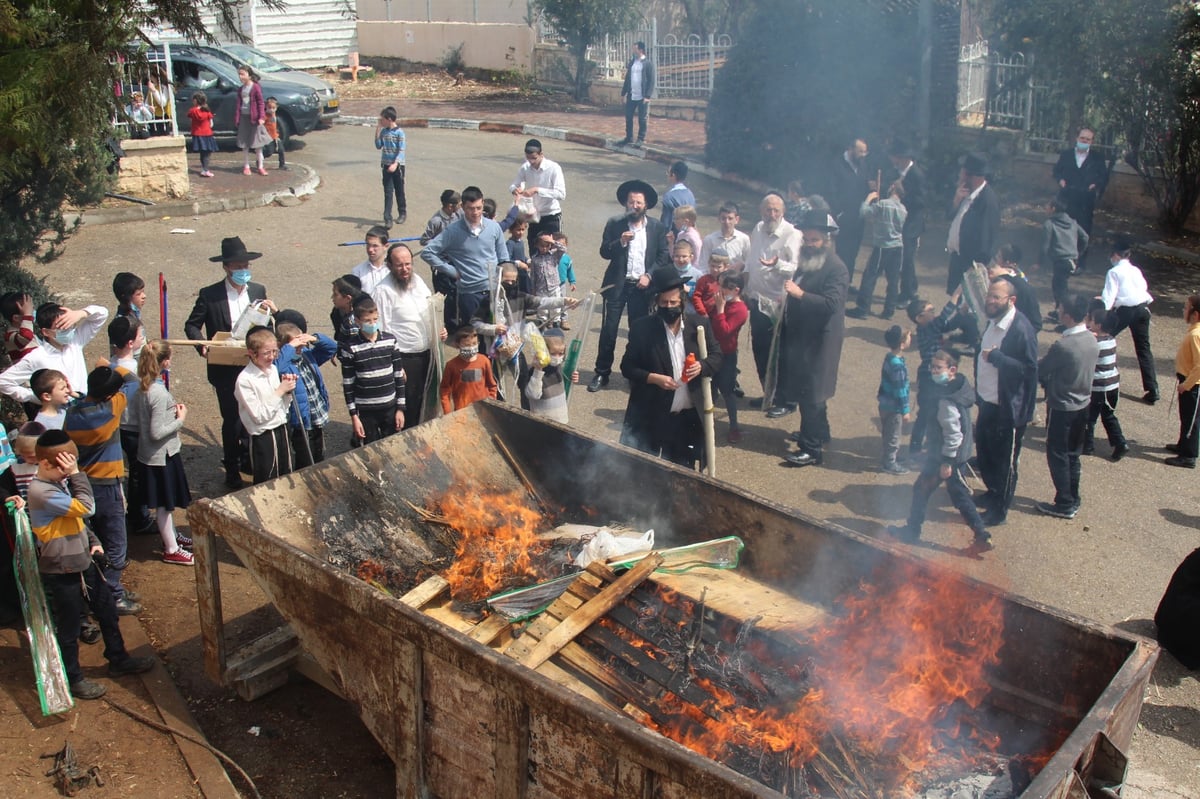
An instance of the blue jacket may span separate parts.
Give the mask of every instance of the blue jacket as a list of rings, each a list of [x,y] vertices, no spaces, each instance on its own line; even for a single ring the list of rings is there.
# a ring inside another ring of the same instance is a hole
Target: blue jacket
[[[316,333],[317,341],[311,346],[298,351],[290,344],[282,345],[275,363],[279,375],[296,374],[297,380],[294,395],[296,402],[294,408],[289,402],[289,424],[294,427],[302,424],[295,414],[295,407],[298,407],[303,418],[304,429],[311,429],[311,417],[309,407],[308,392],[295,361],[296,357],[303,357],[313,366],[321,396],[328,408],[329,398],[325,383],[320,372],[320,366],[334,357],[337,353],[338,345],[334,340],[323,334]]]

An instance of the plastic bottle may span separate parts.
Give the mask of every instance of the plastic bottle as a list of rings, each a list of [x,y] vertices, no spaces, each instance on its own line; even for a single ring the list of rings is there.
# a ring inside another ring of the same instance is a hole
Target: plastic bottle
[[[687,372],[690,367],[698,362],[694,353],[688,353],[684,363],[681,378],[682,382],[688,382],[689,380]]]

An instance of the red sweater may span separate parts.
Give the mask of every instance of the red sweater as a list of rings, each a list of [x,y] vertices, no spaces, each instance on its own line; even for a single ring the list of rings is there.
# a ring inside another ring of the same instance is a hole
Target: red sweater
[[[749,318],[748,309],[744,301],[739,300],[726,303],[724,313],[714,313],[711,318],[712,329],[723,354],[731,354],[737,351],[739,331]]]
[[[439,392],[443,413],[447,414],[463,408],[480,399],[497,397],[498,387],[492,371],[491,361],[486,355],[478,354],[468,362],[458,355],[448,360],[444,368]]]
[[[704,316],[710,315],[714,308],[717,295],[720,289],[717,278],[711,274],[705,274],[698,279],[692,297],[693,306],[699,315]]]
[[[213,134],[211,123],[213,118],[211,111],[206,111],[196,106],[194,106],[188,110],[188,115],[191,121],[191,132],[193,136],[212,136]]]

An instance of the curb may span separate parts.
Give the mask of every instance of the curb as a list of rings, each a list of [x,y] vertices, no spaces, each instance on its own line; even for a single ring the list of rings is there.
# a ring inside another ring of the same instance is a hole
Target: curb
[[[127,207],[85,210],[82,214],[64,214],[68,227],[78,222],[87,225],[95,225],[161,219],[165,217],[190,216],[228,211],[243,210],[270,205],[280,198],[304,196],[314,194],[320,182],[320,176],[312,167],[297,163],[289,163],[290,171],[294,176],[292,185],[257,193],[253,192],[227,197],[175,202],[147,206],[137,205]]]

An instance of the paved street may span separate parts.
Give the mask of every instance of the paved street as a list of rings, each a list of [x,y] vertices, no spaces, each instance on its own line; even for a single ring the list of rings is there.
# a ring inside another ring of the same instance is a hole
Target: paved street
[[[1161,444],[1174,439],[1178,427],[1167,399],[1151,408],[1136,401],[1142,393],[1128,333],[1119,340],[1123,395],[1118,415],[1134,444],[1133,454],[1115,465],[1102,456],[1084,459],[1083,509],[1073,522],[1037,516],[1032,504],[1053,498],[1038,427],[1029,429],[1015,508],[1006,525],[994,531],[996,550],[975,561],[961,554],[971,537],[942,493],[936,494],[919,553],[1029,598],[1137,634],[1152,634],[1150,619],[1173,568],[1197,545],[1200,514],[1195,472],[1163,466]],[[330,281],[363,259],[362,249],[336,246],[358,238],[382,217],[378,163],[369,128],[342,125],[308,135],[288,160],[310,166],[321,176],[320,189],[298,205],[143,222],[90,226],[71,239],[62,258],[43,270],[70,306],[91,302],[113,306],[109,285],[114,272],[131,269],[151,282],[161,270],[169,280],[171,336],[179,337],[198,288],[218,280],[222,269],[207,259],[219,252],[221,237],[236,235],[265,256],[252,264],[255,281],[264,283],[276,304],[305,312],[311,328],[328,332]],[[798,425],[796,415],[773,421],[743,407],[741,419],[747,435],[737,447],[724,444],[724,410],[717,412],[718,477],[848,529],[875,536],[906,515],[913,476],[892,476],[877,472],[879,441],[875,404],[885,321],[849,321],[837,396],[829,408],[834,439],[823,467],[797,470],[782,466],[786,435]],[[1133,748],[1131,778],[1124,797],[1200,797],[1200,682],[1165,653],[1156,671]],[[443,188],[476,184],[505,207],[508,187],[522,161],[523,136],[421,128],[408,133],[408,222],[392,235],[419,236]],[[599,149],[544,138],[545,155],[563,165],[569,190],[563,218],[582,293],[598,288],[604,265],[596,255],[604,219],[620,211],[613,194],[620,181],[638,176],[665,190],[664,166]],[[195,494],[218,491],[218,417],[199,357],[180,349],[174,362],[172,390],[192,407],[184,440],[186,459]],[[615,442],[627,398],[624,380],[616,374],[607,390],[591,395],[580,387],[571,397],[571,424]],[[1151,272],[1151,289],[1158,297],[1153,335],[1165,397],[1170,395],[1175,347],[1183,333],[1180,295],[1163,292]],[[711,232],[720,201],[731,199],[742,205],[744,231],[757,220],[757,195],[699,176],[689,182],[699,199],[701,233]],[[935,303],[944,299],[935,288],[944,283],[944,226],[931,231],[921,255],[922,284]],[[334,369],[326,369],[336,420],[327,438],[334,453],[346,447],[348,425]],[[750,398],[762,394],[752,373],[748,330],[742,334],[743,383]],[[1032,226],[1004,232],[1028,253],[1036,252]],[[599,312],[580,365],[584,383],[590,377]],[[1091,272],[1076,279],[1073,288],[1098,292],[1104,276]],[[151,331],[157,331],[158,310],[152,298],[145,313]],[[1049,296],[1049,276],[1033,277],[1043,298]],[[1040,336],[1044,349],[1055,335],[1047,330]],[[428,268],[418,259],[418,273],[428,280]],[[739,532],[714,526],[714,536]],[[193,229],[193,234],[171,234],[174,228]],[[1097,442],[1098,455],[1107,455],[1107,444]]]

